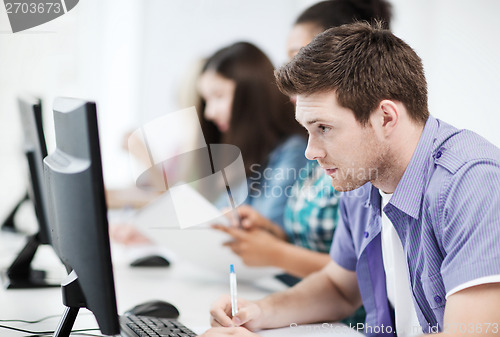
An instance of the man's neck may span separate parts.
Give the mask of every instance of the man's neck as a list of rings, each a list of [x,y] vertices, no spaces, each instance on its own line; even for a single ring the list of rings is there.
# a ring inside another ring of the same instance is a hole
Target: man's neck
[[[411,123],[406,128],[401,128],[396,132],[392,136],[389,140],[389,149],[387,157],[385,161],[387,165],[378,179],[371,181],[373,185],[381,190],[385,193],[394,193],[409,164],[416,149],[424,128],[424,126]]]

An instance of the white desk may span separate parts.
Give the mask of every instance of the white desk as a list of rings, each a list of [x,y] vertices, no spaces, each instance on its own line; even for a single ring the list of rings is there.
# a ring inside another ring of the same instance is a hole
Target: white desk
[[[157,299],[167,301],[175,305],[181,313],[179,320],[196,332],[201,332],[209,327],[209,308],[212,302],[222,295],[228,293],[228,275],[210,275],[187,263],[174,264],[167,268],[130,268],[121,249],[113,247],[113,256],[115,283],[118,311],[122,313],[137,304],[153,299]],[[61,292],[59,288],[28,290],[6,290],[2,288],[0,292],[0,319],[12,319],[35,320],[51,315],[62,315],[64,308],[61,299]],[[5,269],[12,259],[12,255],[22,247],[24,240],[20,237],[12,234],[0,233],[0,268]],[[50,247],[43,247],[34,262],[35,265],[62,275],[65,269],[61,266],[57,267],[59,262]],[[282,330],[263,332],[262,336],[306,336],[331,334],[332,329],[326,327],[314,329],[292,328]],[[252,284],[240,282],[238,286],[238,295],[249,300],[261,298],[270,292]],[[59,318],[53,318],[37,324],[9,323],[0,322],[0,324],[36,331],[54,330],[58,324]],[[82,309],[74,327],[76,329],[98,327],[90,311]],[[1,329],[0,336],[22,336],[27,334]]]

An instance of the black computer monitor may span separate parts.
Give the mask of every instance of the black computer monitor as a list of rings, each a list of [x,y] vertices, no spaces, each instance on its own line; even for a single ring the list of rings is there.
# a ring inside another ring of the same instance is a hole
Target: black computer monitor
[[[34,207],[38,225],[38,230],[35,234],[28,237],[26,244],[9,267],[6,272],[2,272],[3,279],[3,283],[6,288],[35,288],[53,286],[60,286],[57,284],[51,284],[46,280],[47,272],[39,270],[32,270],[31,263],[40,244],[49,244],[51,243],[47,220],[46,190],[44,186],[43,171],[43,160],[47,155],[47,148],[43,129],[41,100],[30,96],[23,96],[18,98],[18,102],[23,134],[23,151],[26,157],[29,171],[28,195]],[[12,214],[12,218],[14,217],[15,209]]]
[[[44,159],[45,180],[48,187],[49,221],[51,227],[53,246],[60,259],[72,270],[62,288],[63,294],[63,301],[67,308],[55,336],[69,336],[72,327],[80,308],[84,307],[92,311],[103,334],[110,335],[120,334],[119,321],[117,310],[108,231],[107,210],[105,199],[95,103],[69,98],[59,98],[54,101],[54,119],[56,139],[56,151]]]

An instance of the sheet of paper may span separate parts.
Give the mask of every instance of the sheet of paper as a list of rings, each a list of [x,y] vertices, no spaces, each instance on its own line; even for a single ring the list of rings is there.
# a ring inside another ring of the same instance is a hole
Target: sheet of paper
[[[327,336],[331,337],[335,336],[344,337],[364,337],[364,335],[356,331],[341,323],[324,323],[320,324],[300,325],[276,329],[264,330],[257,333],[263,337],[308,337]]]
[[[181,184],[164,193],[155,200],[138,211],[134,216],[133,222],[141,228],[148,229],[163,229],[206,228],[213,224],[218,224],[229,225],[229,221],[224,214],[195,190],[187,184]]]
[[[226,225],[229,225],[228,219],[224,217],[222,212],[213,205],[200,194],[187,184],[182,184],[173,187],[165,193],[170,193],[178,219],[180,228],[188,228],[196,226],[207,226],[213,223],[222,223]]]
[[[264,337],[312,337],[325,336],[332,337],[336,336],[341,337],[364,337],[366,336],[356,331],[341,323],[323,323],[321,324],[312,324],[295,326],[275,329],[264,330],[257,332],[258,335]],[[201,334],[208,330],[210,327],[190,327],[196,334]]]
[[[323,323],[321,324],[313,324],[303,325],[274,329],[264,330],[257,332],[258,335],[264,337],[314,337],[323,336],[333,337],[337,336],[340,337],[364,337],[366,336],[356,331],[341,323]],[[208,327],[198,327],[194,328],[190,327],[195,333],[201,334],[210,328]]]

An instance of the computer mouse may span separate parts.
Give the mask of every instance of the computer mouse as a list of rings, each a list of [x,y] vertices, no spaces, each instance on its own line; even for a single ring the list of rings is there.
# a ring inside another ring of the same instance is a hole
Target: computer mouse
[[[130,263],[130,266],[135,267],[167,267],[171,264],[170,263],[167,259],[162,256],[156,255],[147,255],[149,256],[145,256],[138,258]]]
[[[167,318],[174,319],[178,318],[180,313],[176,307],[170,303],[159,300],[153,300],[138,305],[127,311],[126,314],[131,314],[141,316],[149,316],[161,318]]]

